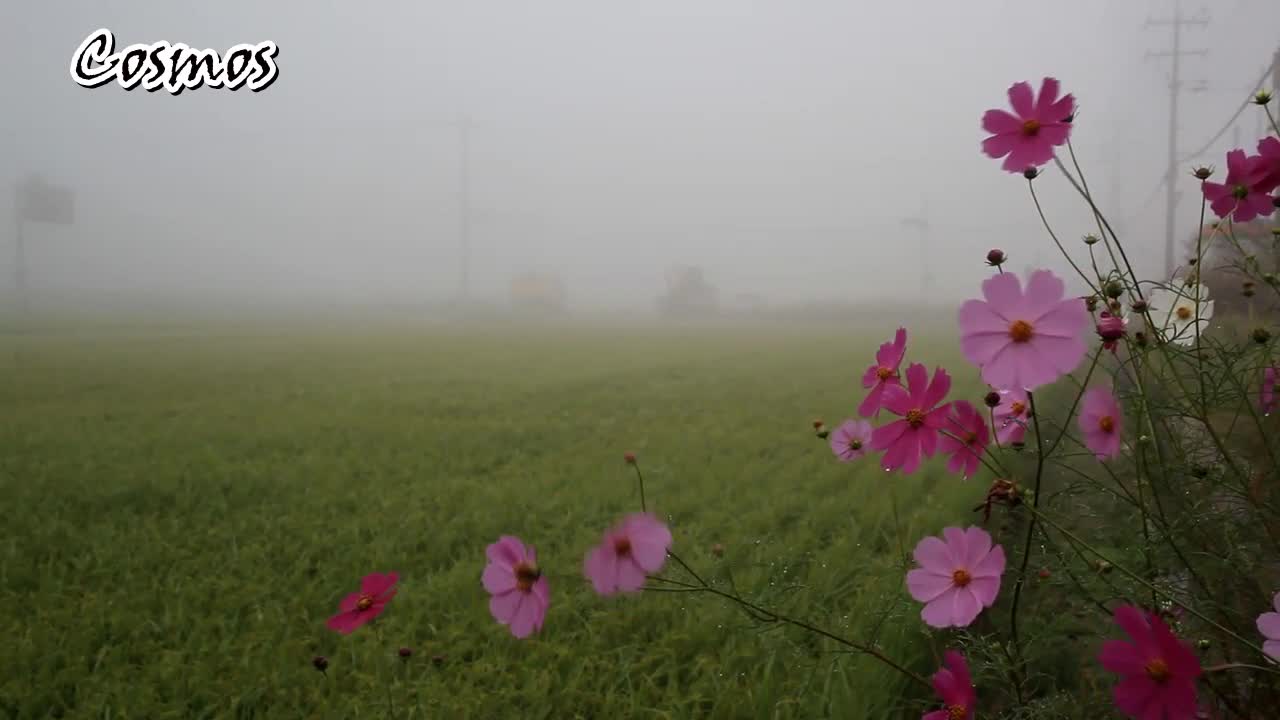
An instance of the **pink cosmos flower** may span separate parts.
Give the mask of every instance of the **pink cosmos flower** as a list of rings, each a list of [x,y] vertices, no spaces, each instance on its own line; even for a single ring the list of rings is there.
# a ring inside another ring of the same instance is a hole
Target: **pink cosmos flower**
[[[877,414],[882,405],[882,395],[886,387],[900,385],[898,370],[905,354],[906,336],[906,328],[899,328],[896,332],[894,340],[881,345],[876,354],[876,362],[865,370],[862,380],[863,387],[871,390],[859,406],[858,411],[861,416],[870,417]]]
[[[970,299],[961,306],[958,316],[962,337],[962,350],[968,360],[981,368],[983,381],[995,387],[1033,390],[1075,369],[1086,351],[1082,335],[1090,320],[1087,310],[1075,297],[1064,299],[1064,283],[1049,270],[1032,272],[1024,293],[1017,275],[1010,273],[996,274],[983,282],[984,299]]]
[[[864,456],[868,450],[872,435],[872,426],[866,420],[854,420],[850,419],[845,421],[830,435],[829,440],[830,446],[837,458],[843,462],[850,462]]]
[[[909,592],[915,600],[926,603],[921,615],[925,623],[936,628],[965,627],[971,624],[985,607],[991,607],[997,597],[1006,561],[1003,547],[992,544],[992,538],[987,532],[976,526],[964,530],[954,527],[944,528],[944,540],[937,537],[925,537],[915,548],[914,557],[920,568],[911,570],[906,577]]]
[[[1066,143],[1071,129],[1069,118],[1074,112],[1074,99],[1069,93],[1059,99],[1059,81],[1049,77],[1043,79],[1038,99],[1034,94],[1030,84],[1021,81],[1009,87],[1008,94],[1013,113],[998,109],[987,110],[982,119],[982,128],[992,135],[983,141],[983,151],[991,158],[1005,158],[1002,168],[1010,173],[1022,173],[1029,168],[1044,165],[1053,159],[1055,147]]]
[[[647,513],[636,513],[628,516],[604,534],[601,544],[590,551],[584,560],[584,573],[591,581],[597,593],[606,596],[622,592],[634,592],[642,589],[647,575],[660,572],[673,539],[669,529],[654,515]]]
[[[1119,340],[1127,334],[1127,317],[1113,315],[1107,311],[1102,311],[1095,329],[1103,342],[1103,348],[1110,350],[1114,355]]]
[[[504,535],[486,548],[487,563],[482,574],[482,585],[491,596],[489,605],[491,614],[498,622],[507,625],[515,638],[524,638],[541,629],[549,604],[549,587],[547,578],[538,569],[535,547],[524,544],[517,536]]]
[[[1098,659],[1106,670],[1122,675],[1122,680],[1113,690],[1116,708],[1130,717],[1139,719],[1190,720],[1196,715],[1196,679],[1201,673],[1200,663],[1192,649],[1185,643],[1178,640],[1159,617],[1151,613],[1145,613],[1134,606],[1124,605],[1114,611],[1115,622],[1130,636],[1131,642],[1112,640],[1104,643]]]
[[[888,470],[899,468],[905,474],[910,474],[918,468],[923,458],[931,457],[936,453],[939,430],[946,426],[949,405],[938,406],[949,390],[951,382],[946,370],[937,367],[931,382],[924,366],[917,363],[909,366],[906,374],[909,390],[897,385],[885,387],[883,407],[902,418],[875,429],[871,441],[873,449],[886,451],[882,459],[882,466]]]
[[[960,653],[953,650],[949,650],[944,653],[944,667],[940,668],[932,677],[932,683],[936,693],[941,699],[944,705],[942,709],[926,713],[921,720],[974,720],[977,697],[966,661]]]
[[[1085,445],[1101,460],[1115,457],[1120,454],[1123,413],[1117,401],[1108,388],[1096,387],[1085,393],[1078,419],[1078,425],[1084,437]]]
[[[1260,408],[1264,415],[1268,415],[1276,410],[1276,404],[1275,389],[1277,378],[1277,369],[1274,367],[1266,367],[1263,372],[1263,377],[1260,395]]]
[[[341,634],[349,634],[375,618],[382,613],[386,605],[397,593],[395,586],[398,581],[398,575],[393,572],[387,574],[373,573],[362,578],[360,591],[348,595],[341,601],[338,613],[328,619],[326,627]]]
[[[941,452],[952,455],[946,469],[953,472],[961,472],[964,478],[968,478],[978,470],[981,456],[985,449],[990,437],[985,417],[968,402],[961,400],[951,403],[955,413],[950,416],[941,440]]]
[[[997,441],[1006,444],[1023,442],[1030,418],[1029,401],[1027,394],[1023,389],[1000,389],[998,393],[1001,397],[1001,402],[993,411],[995,423]]]
[[[1244,150],[1236,149],[1227,153],[1228,174],[1225,183],[1202,182],[1203,193],[1216,215],[1221,218],[1231,217],[1237,222],[1248,222],[1260,216],[1270,216],[1275,209],[1265,184],[1268,180],[1266,160],[1259,156],[1246,156]]]
[[[1257,187],[1265,193],[1280,187],[1280,138],[1269,136],[1258,142],[1259,159],[1259,177],[1257,181]]]
[[[1273,659],[1280,662],[1280,592],[1273,597],[1273,606],[1276,612],[1267,612],[1259,615],[1256,621],[1257,629],[1266,639],[1263,645],[1264,652]]]

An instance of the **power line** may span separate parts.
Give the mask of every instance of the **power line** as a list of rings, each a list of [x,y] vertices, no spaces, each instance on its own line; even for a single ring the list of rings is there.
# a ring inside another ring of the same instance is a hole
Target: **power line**
[[[1179,164],[1183,164],[1200,156],[1205,152],[1213,147],[1215,143],[1223,137],[1239,119],[1243,112],[1253,104],[1252,99],[1255,94],[1263,88],[1268,76],[1280,71],[1280,51],[1278,51],[1276,60],[1272,67],[1266,68],[1236,110],[1217,132],[1194,151],[1186,154],[1180,159]],[[1142,202],[1138,204],[1138,210],[1133,214],[1139,214],[1144,211],[1157,196],[1159,191],[1171,177],[1167,168],[1166,171],[1152,188]],[[1280,82],[1276,82],[1277,87],[1280,88]]]

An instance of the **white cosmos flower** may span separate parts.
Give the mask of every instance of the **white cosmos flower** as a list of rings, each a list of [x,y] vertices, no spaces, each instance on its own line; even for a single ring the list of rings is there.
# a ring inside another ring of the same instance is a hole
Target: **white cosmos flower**
[[[1183,345],[1190,345],[1194,343],[1198,333],[1203,335],[1208,329],[1213,313],[1213,301],[1209,299],[1209,288],[1202,284],[1194,284],[1172,289],[1158,289],[1153,291],[1148,299],[1150,315],[1158,330],[1162,332],[1165,340]]]

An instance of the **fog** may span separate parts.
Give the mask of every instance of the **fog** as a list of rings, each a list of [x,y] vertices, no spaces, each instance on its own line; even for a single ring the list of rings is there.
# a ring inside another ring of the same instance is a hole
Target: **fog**
[[[0,136],[0,177],[6,190],[30,172],[75,190],[75,223],[24,225],[29,284],[36,299],[91,304],[132,298],[147,302],[376,304],[449,302],[461,296],[461,226],[469,227],[469,297],[503,304],[513,275],[536,270],[561,276],[574,308],[651,308],[669,265],[699,265],[725,298],[754,292],[770,303],[837,302],[883,307],[900,300],[950,302],[976,291],[988,247],[1004,247],[1015,271],[1034,264],[1069,272],[1041,227],[1023,181],[980,153],[982,112],[1005,105],[1008,85],[1053,74],[1081,103],[1073,140],[1091,185],[1145,273],[1162,266],[1169,62],[1170,28],[1143,24],[1173,14],[1172,0],[858,2],[826,0],[464,1],[151,3],[63,0],[12,4],[0,33],[4,131]],[[1189,16],[1205,8],[1211,23],[1183,29],[1183,49],[1209,49],[1207,56],[1184,56],[1178,144],[1187,153],[1214,135],[1244,99],[1280,43],[1280,4],[1272,0],[1225,0],[1182,6]],[[217,50],[271,39],[280,47],[278,81],[261,93],[204,88],[180,94],[76,86],[67,68],[82,39],[101,26],[114,30],[118,47],[161,40]],[[1074,251],[1093,220],[1052,165],[1036,184],[1055,229]],[[1260,115],[1251,109],[1201,156],[1222,168],[1224,151],[1261,133]],[[0,201],[0,283],[13,299],[15,212]],[[1199,204],[1194,182],[1182,175],[1178,237],[1195,232]],[[924,216],[928,237],[903,221]]]

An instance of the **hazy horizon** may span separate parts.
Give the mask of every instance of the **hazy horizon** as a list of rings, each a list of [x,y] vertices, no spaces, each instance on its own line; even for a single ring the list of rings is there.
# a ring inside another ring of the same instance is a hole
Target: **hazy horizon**
[[[471,296],[504,303],[512,276],[528,271],[558,274],[575,308],[649,308],[662,290],[669,265],[700,265],[725,300],[750,292],[770,303],[952,301],[976,293],[988,247],[1004,247],[1015,271],[1033,263],[1070,273],[1040,225],[1023,181],[980,153],[982,112],[1005,105],[1008,85],[1055,75],[1081,104],[1073,141],[1090,181],[1145,274],[1159,270],[1164,239],[1164,195],[1155,191],[1166,163],[1169,59],[1143,56],[1169,50],[1170,30],[1143,22],[1172,15],[1173,1],[1083,2],[1065,6],[1020,2],[889,4],[658,0],[625,6],[570,0],[540,2],[396,2],[364,7],[333,3],[136,4],[80,0],[16,6],[16,20],[1,30],[8,130],[0,140],[0,177],[6,189],[31,172],[76,191],[76,224],[25,226],[29,281],[35,298],[84,303],[129,296],[190,302],[375,304],[444,302],[459,296],[461,120],[467,118]],[[163,40],[222,51],[237,43],[277,42],[280,78],[266,91],[127,92],[113,84],[89,91],[70,80],[67,64],[82,39],[101,26],[115,31],[117,47]],[[1212,23],[1183,31],[1183,49],[1207,48],[1209,55],[1183,57],[1184,86],[1178,141],[1183,154],[1205,142],[1229,118],[1275,53],[1280,3],[1231,0],[1215,4],[1182,3],[1189,17],[1207,7]],[[1037,186],[1054,227],[1073,251],[1093,221],[1080,201],[1051,166]],[[13,298],[15,217],[11,202],[0,203],[0,287]],[[1257,140],[1259,113],[1248,112],[1200,158],[1222,168],[1225,149]],[[1194,181],[1180,184],[1179,239],[1195,231],[1198,211]],[[924,214],[930,222],[927,283],[922,294],[920,233],[903,221]]]

